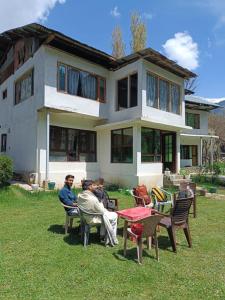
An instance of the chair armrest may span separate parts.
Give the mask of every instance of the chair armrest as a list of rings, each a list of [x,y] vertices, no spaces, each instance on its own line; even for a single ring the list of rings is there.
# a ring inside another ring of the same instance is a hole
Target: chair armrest
[[[73,208],[78,207],[77,204],[73,206],[69,206],[62,203],[61,204],[62,206],[66,208]]]
[[[133,197],[138,199],[142,199],[140,200],[142,201],[144,206],[146,205],[145,200],[143,197],[136,196],[134,195]]]
[[[174,200],[172,198],[172,193],[169,192],[161,188],[161,189],[164,193],[170,197],[170,200]]]
[[[171,215],[169,214],[165,214],[158,211],[155,212],[156,215],[160,215],[166,217],[171,217]]]
[[[109,198],[109,201],[114,201],[115,205],[115,206],[118,210],[118,199],[116,198]]]

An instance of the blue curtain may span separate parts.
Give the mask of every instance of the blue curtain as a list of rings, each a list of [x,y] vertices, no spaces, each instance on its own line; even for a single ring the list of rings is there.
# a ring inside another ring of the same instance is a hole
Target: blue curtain
[[[78,91],[79,77],[79,71],[72,68],[68,68],[68,70],[67,77],[68,75],[67,82],[67,87],[68,93],[74,95],[78,95]]]
[[[160,79],[159,84],[159,93],[160,105],[160,109],[164,111],[168,111],[169,96],[168,92],[169,88],[169,86],[168,82],[165,81]]]
[[[81,80],[81,85],[82,95],[83,97],[95,100],[97,99],[97,78],[94,76],[86,72],[80,72]]]
[[[180,99],[179,86],[177,85],[171,84],[171,97],[172,111],[173,113],[180,114]]]
[[[146,102],[147,106],[149,106],[153,107],[158,108],[157,97],[158,99],[157,82],[158,82],[156,77],[149,74],[147,74],[146,91],[147,97]]]

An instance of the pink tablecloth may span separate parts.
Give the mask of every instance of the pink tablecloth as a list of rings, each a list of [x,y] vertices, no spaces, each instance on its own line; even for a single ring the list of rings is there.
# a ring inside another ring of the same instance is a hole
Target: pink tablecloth
[[[126,209],[118,211],[117,210],[117,214],[122,218],[133,221],[137,221],[145,218],[149,216],[151,216],[153,210],[151,208],[139,207],[136,207],[132,208]]]

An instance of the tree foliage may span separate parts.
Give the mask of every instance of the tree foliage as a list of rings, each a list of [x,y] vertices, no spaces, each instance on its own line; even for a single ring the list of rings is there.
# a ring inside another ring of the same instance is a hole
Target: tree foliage
[[[146,24],[142,21],[141,15],[137,12],[134,12],[131,16],[131,22],[130,26],[131,34],[131,52],[136,52],[146,48],[147,34]]]
[[[112,34],[112,55],[117,58],[121,58],[121,57],[125,56],[125,45],[123,41],[121,28],[118,26],[116,26],[113,31]]]
[[[13,164],[11,158],[5,155],[1,155],[0,158],[0,186],[7,184],[7,183],[11,178],[12,180],[13,172]]]

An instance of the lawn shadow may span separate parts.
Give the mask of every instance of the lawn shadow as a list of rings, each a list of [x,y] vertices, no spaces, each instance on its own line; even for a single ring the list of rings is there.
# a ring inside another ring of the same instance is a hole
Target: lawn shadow
[[[165,250],[173,252],[171,246],[172,248],[171,243],[169,237],[165,236],[158,236],[158,245],[159,249]]]
[[[130,260],[135,262],[138,263],[137,258],[137,252],[135,244],[133,248],[128,248],[126,252],[126,257],[124,257],[123,253],[123,249],[118,250],[118,251],[113,253],[113,255],[116,259],[120,261],[125,261],[123,262]],[[151,250],[143,249],[142,255],[144,257],[142,258],[147,257],[153,259],[155,259],[155,250],[152,248]]]
[[[65,236],[64,239],[65,242],[70,245],[83,245],[83,239],[80,232],[79,227],[75,227],[77,228],[74,228],[70,231],[69,231],[68,235]],[[98,232],[90,232],[88,245],[95,244],[97,244],[101,246],[106,246],[100,241],[100,237]]]
[[[61,234],[63,234],[61,235],[65,234],[65,227],[64,229],[63,225],[55,224],[51,225],[50,225],[48,229],[48,231],[53,232],[51,233]]]

